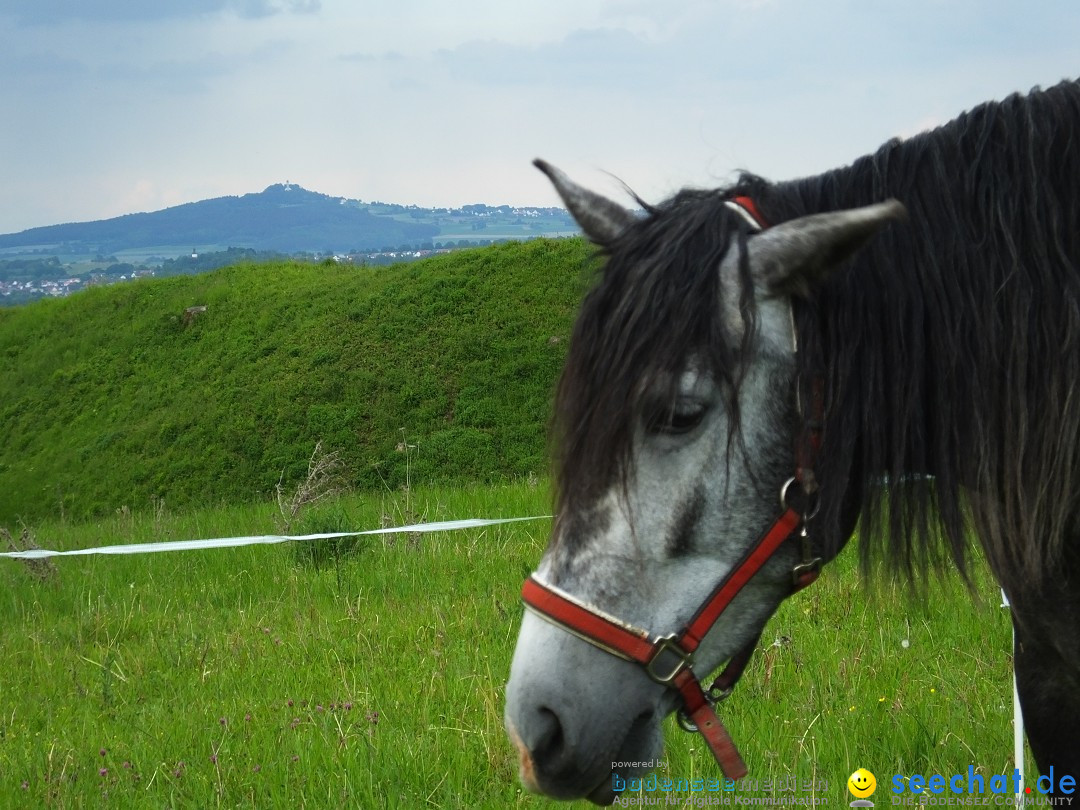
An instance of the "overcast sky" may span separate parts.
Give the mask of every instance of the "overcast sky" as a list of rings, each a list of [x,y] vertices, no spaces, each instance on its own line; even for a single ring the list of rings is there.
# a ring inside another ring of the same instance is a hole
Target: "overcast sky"
[[[540,155],[592,186],[617,194],[616,175],[648,200],[660,200],[685,185],[719,186],[741,167],[780,180],[846,164],[884,142],[948,120],[975,103],[1080,75],[1080,1],[1032,0],[723,0],[674,2],[626,0],[10,0],[0,0],[0,234],[47,224],[112,217],[210,197],[251,192],[285,180],[328,194],[425,206],[455,206],[468,203],[554,205],[557,199],[529,161]]]

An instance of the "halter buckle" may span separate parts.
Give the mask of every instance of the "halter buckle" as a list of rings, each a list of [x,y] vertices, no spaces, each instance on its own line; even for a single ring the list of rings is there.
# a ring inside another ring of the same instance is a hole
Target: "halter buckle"
[[[644,667],[649,678],[658,684],[670,685],[684,669],[688,669],[692,663],[692,653],[687,652],[681,645],[678,637],[673,634],[658,639],[655,645],[655,650],[651,657]],[[660,660],[666,655],[666,661]]]

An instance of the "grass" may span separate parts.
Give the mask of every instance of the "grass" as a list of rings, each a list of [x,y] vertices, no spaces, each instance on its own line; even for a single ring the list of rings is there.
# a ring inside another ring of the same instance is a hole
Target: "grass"
[[[503,691],[520,617],[519,587],[543,553],[547,520],[452,533],[370,538],[315,565],[289,545],[137,556],[60,558],[44,579],[16,560],[0,560],[0,807],[554,807],[520,790],[515,760],[502,728]],[[885,789],[892,773],[965,773],[969,763],[984,775],[1011,770],[1010,626],[995,589],[983,575],[973,597],[952,579],[932,587],[929,598],[912,599],[890,584],[869,588],[858,581],[853,554],[844,554],[817,585],[785,604],[766,629],[758,654],[722,714],[756,779],[817,778],[830,803],[848,803],[844,782],[856,767],[870,768]],[[545,483],[520,483],[342,497],[311,508],[293,530],[312,531],[345,523],[360,529],[423,520],[546,514],[550,499]],[[276,503],[185,512],[119,513],[93,524],[41,523],[33,528],[39,546],[65,548],[274,531],[279,517]],[[664,773],[676,779],[718,775],[707,749],[668,721]]]
[[[125,503],[136,510],[165,495],[171,508],[190,508],[269,497],[282,474],[287,484],[302,475],[316,441],[341,454],[350,488],[374,490],[402,485],[407,473],[401,428],[419,451],[411,461],[413,473],[432,483],[503,482],[547,469],[546,434],[551,396],[584,282],[589,247],[581,240],[540,240],[448,254],[420,262],[381,268],[287,261],[243,264],[200,275],[152,279],[85,290],[69,297],[0,310],[0,524],[64,516],[78,520],[102,517]],[[199,317],[185,320],[185,309],[197,305],[207,308]]]

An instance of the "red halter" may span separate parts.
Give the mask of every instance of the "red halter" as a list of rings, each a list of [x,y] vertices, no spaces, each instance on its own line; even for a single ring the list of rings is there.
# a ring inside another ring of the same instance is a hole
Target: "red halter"
[[[748,771],[730,736],[716,714],[713,705],[728,696],[747,665],[757,643],[757,637],[737,652],[707,691],[703,689],[693,669],[693,653],[733,599],[782,544],[798,532],[801,560],[792,570],[793,593],[814,582],[820,571],[821,559],[813,555],[805,525],[815,512],[816,486],[812,471],[812,457],[820,443],[820,412],[807,426],[808,440],[800,443],[796,475],[784,484],[780,497],[782,512],[768,531],[758,540],[715,588],[680,632],[661,637],[617,619],[532,575],[525,582],[521,594],[527,607],[568,632],[616,656],[642,665],[650,679],[679,692],[683,703],[679,720],[685,729],[702,733],[726,778],[741,779]],[[730,202],[756,228],[766,227],[763,220],[750,198],[740,197]],[[793,484],[804,492],[806,503],[800,511],[789,505],[788,496]],[[821,411],[820,398],[815,390],[814,410]]]

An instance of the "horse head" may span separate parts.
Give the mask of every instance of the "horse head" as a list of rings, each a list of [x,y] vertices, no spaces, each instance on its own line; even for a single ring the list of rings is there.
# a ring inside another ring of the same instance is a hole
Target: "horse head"
[[[896,201],[767,224],[751,203],[723,192],[685,192],[640,216],[578,185],[548,163],[537,161],[586,235],[605,255],[603,274],[582,305],[556,398],[558,513],[549,545],[533,578],[540,586],[616,625],[647,629],[654,639],[678,633],[777,518],[781,485],[792,477],[805,422],[799,415],[793,301],[812,299],[816,289],[886,222],[904,211]],[[649,763],[662,753],[662,718],[683,707],[683,695],[644,666],[530,610],[523,618],[507,688],[505,725],[520,755],[522,781],[531,789],[559,798],[587,797],[600,804],[613,801],[613,763]],[[764,560],[703,636],[685,663],[697,674],[707,673],[754,644],[768,618],[791,591],[791,571],[800,564],[798,543],[784,542]],[[619,767],[622,778],[643,773],[641,765]]]

